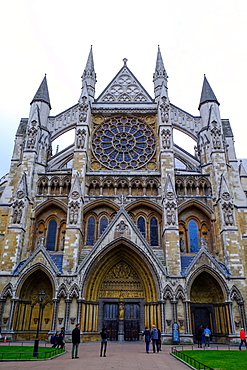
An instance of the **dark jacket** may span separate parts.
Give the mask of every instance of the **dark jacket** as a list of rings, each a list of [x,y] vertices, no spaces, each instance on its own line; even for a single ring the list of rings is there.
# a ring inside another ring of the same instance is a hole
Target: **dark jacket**
[[[145,329],[142,335],[144,335],[145,341],[147,343],[149,343],[151,340],[151,334],[150,330],[146,329]]]
[[[100,334],[101,335],[101,339],[104,340],[106,340],[108,336],[108,332],[107,329],[103,329]]]
[[[72,335],[72,343],[80,343],[80,330],[79,328],[75,328],[74,330],[73,328]]]

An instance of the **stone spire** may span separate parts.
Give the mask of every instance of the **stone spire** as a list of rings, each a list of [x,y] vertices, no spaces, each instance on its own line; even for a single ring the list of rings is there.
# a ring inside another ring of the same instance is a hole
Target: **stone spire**
[[[46,75],[45,76],[42,81],[31,103],[30,104],[34,103],[35,102],[43,102],[47,103],[50,109],[51,109],[49,94],[47,82]]]
[[[204,79],[203,84],[201,96],[199,107],[198,109],[200,110],[202,104],[209,102],[214,102],[220,105],[209,83],[205,75],[204,74]]]
[[[93,55],[92,46],[91,46],[87,61],[85,69],[81,77],[82,79],[82,89],[83,89],[85,85],[88,91],[88,94],[91,99],[94,100],[95,90],[96,78],[96,74],[94,68],[94,64]]]
[[[162,87],[163,84],[165,88],[167,91],[167,78],[168,78],[164,65],[160,49],[159,45],[158,47],[158,51],[157,55],[155,71],[153,75],[154,89],[155,99],[157,102],[160,95]]]

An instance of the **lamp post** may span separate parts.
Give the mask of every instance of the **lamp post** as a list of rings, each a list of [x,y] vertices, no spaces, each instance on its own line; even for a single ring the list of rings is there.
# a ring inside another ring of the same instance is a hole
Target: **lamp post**
[[[44,290],[41,290],[38,296],[39,304],[39,314],[37,326],[36,338],[34,344],[34,346],[33,357],[37,357],[38,355],[39,337],[40,323],[42,307],[43,302],[45,295],[45,294]]]

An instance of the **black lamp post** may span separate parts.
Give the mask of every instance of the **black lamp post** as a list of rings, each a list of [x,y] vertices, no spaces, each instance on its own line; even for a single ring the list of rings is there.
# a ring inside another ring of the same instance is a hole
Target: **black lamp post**
[[[39,337],[40,324],[41,314],[43,302],[45,295],[45,294],[44,290],[41,290],[38,296],[39,302],[39,314],[37,326],[36,338],[34,344],[34,348],[33,357],[37,357],[38,355]]]

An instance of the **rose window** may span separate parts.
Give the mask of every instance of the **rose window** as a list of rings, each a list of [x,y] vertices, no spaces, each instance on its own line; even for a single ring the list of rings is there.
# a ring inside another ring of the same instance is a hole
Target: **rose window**
[[[147,163],[152,157],[155,151],[155,136],[151,127],[150,127],[140,119],[129,118],[125,117],[126,118],[116,118],[108,119],[95,130],[92,141],[92,146],[95,156],[105,167],[113,169],[136,169],[141,167]]]

